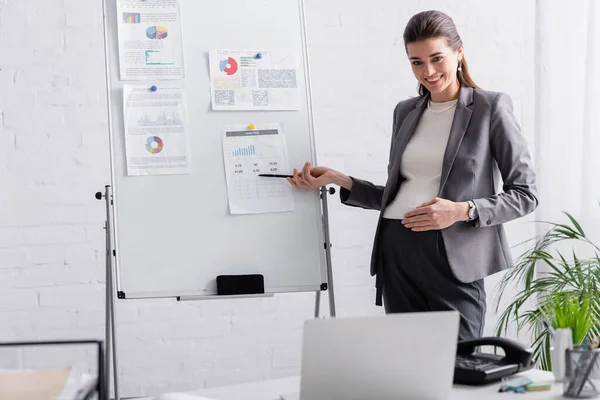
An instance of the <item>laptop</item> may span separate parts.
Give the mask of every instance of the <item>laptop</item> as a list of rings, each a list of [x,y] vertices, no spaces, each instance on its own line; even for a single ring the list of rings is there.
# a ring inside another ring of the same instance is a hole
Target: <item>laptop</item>
[[[280,396],[286,400],[325,400],[406,399],[441,400],[449,397],[452,386],[458,336],[459,314],[455,311],[394,314],[377,317],[319,319],[305,321],[303,339],[300,394],[287,394]]]

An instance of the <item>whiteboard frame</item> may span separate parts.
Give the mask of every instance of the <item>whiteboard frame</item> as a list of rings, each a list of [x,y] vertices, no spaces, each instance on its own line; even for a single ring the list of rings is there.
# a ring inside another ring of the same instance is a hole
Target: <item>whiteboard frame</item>
[[[232,298],[228,296],[220,296],[215,293],[207,293],[203,291],[168,291],[124,292],[121,281],[120,264],[117,254],[119,248],[118,221],[119,210],[114,199],[118,197],[118,180],[116,174],[116,167],[115,146],[119,139],[115,137],[113,126],[115,122],[113,110],[114,104],[112,97],[116,88],[121,88],[125,83],[143,84],[144,81],[131,82],[121,80],[120,76],[113,78],[112,70],[113,66],[112,62],[119,62],[118,31],[118,26],[112,26],[109,17],[116,21],[117,0],[103,0],[103,23],[105,31],[105,58],[106,90],[108,114],[109,143],[111,184],[113,195],[111,200],[112,212],[111,225],[112,229],[113,249],[117,250],[112,254],[117,296],[120,299],[167,298]],[[317,219],[315,223],[322,228],[321,238],[323,239],[324,250],[319,255],[322,285],[309,285],[292,287],[275,287],[267,288],[264,295],[268,296],[276,293],[317,291],[317,304],[320,297],[320,291],[329,290],[330,313],[335,316],[335,309],[333,291],[331,256],[328,227],[327,214],[327,191],[315,194],[315,201],[317,208]],[[308,45],[306,28],[304,0],[297,0],[299,11],[299,21],[301,29],[302,59],[304,71],[305,95],[303,103],[306,107],[306,112],[308,120],[308,138],[310,142],[310,153],[311,159],[316,161],[314,126],[314,117]],[[181,80],[160,82],[185,83],[185,76]],[[113,34],[112,43],[109,39]],[[113,2],[109,7],[107,2]]]

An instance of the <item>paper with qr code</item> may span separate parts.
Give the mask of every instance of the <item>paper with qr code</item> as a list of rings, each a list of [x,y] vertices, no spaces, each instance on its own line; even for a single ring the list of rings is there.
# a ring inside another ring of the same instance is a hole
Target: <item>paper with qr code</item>
[[[301,78],[298,69],[297,58],[294,53],[290,52],[258,50],[211,50],[209,55],[212,105],[213,110],[300,110],[301,99],[298,80]]]

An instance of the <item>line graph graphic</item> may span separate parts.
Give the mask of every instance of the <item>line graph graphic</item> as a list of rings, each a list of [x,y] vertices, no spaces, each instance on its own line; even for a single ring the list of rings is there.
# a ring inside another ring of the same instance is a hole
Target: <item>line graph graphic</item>
[[[163,111],[163,112],[158,114],[155,118],[150,117],[147,113],[141,117],[137,119],[138,126],[145,126],[149,127],[158,126],[171,126],[182,125],[183,123],[179,116],[177,112],[172,112],[171,115],[167,115],[167,113]]]

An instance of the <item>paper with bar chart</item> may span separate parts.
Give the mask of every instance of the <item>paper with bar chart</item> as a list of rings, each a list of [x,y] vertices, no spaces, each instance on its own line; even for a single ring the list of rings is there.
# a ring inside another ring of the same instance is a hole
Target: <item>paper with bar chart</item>
[[[127,0],[117,0],[117,6],[119,57],[121,80],[142,80],[181,79],[183,75],[183,57],[181,28],[179,8],[179,0],[159,1]]]
[[[243,125],[231,125],[223,127],[223,150],[230,214],[249,214],[294,211],[294,206],[292,192],[292,188],[285,179],[259,177],[258,174],[289,174],[286,143],[282,124],[276,123],[271,124]]]
[[[181,85],[157,85],[155,91],[150,90],[147,86],[124,85],[123,93],[125,142],[128,175],[165,175],[190,173],[189,139],[186,129],[184,89]]]

